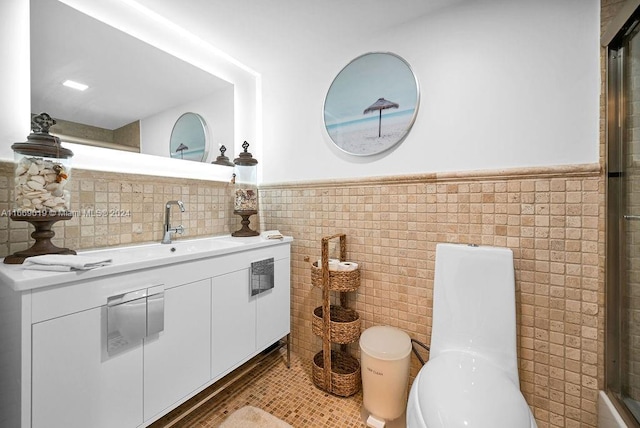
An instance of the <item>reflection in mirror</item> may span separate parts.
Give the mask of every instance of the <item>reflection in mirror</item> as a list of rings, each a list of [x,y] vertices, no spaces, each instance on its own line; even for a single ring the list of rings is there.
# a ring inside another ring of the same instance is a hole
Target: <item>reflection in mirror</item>
[[[172,158],[177,158],[187,160],[199,161],[200,162],[206,159],[208,152],[208,135],[206,123],[202,117],[198,114],[189,112],[184,114],[176,121],[171,134],[169,151]]]
[[[31,0],[31,110],[34,115],[46,110],[59,123],[50,130],[64,141],[99,146],[169,157],[167,150],[173,126],[184,111],[198,111],[213,132],[211,145],[233,147],[234,135],[234,85],[72,8],[56,0]],[[83,91],[62,85],[66,79],[89,86]]]

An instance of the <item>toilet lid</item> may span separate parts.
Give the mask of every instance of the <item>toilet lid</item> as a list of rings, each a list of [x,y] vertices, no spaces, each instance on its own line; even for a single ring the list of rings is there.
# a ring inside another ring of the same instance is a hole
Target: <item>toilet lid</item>
[[[468,428],[508,427],[514,428],[531,426],[531,412],[519,389],[506,375],[503,371],[495,367],[484,358],[467,353],[450,351],[442,354],[425,365],[417,379],[417,388],[419,405],[427,427]]]

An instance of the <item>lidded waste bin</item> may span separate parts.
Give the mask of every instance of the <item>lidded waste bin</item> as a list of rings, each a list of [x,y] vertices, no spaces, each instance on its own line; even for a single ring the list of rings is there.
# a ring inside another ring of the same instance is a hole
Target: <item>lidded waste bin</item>
[[[406,408],[410,365],[410,356],[412,348],[410,337],[407,333],[397,328],[389,326],[375,326],[367,329],[361,334],[359,344],[361,352],[361,366],[363,389],[363,406],[370,415],[367,421],[368,426],[379,427],[384,426],[385,421],[395,420],[403,414]]]

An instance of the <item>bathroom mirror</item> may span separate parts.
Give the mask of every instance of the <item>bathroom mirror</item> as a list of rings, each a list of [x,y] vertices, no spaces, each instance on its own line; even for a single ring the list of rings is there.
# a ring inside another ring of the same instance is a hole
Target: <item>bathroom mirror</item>
[[[174,125],[185,111],[198,111],[199,120],[185,122],[197,125],[193,132],[201,134],[205,120],[212,133],[211,144],[224,145],[232,151],[234,146],[234,85],[56,0],[30,0],[31,18],[31,110],[34,115],[46,111],[60,123],[50,129],[64,141],[176,158],[167,150]],[[66,79],[88,85],[87,90],[81,91],[61,85]],[[199,155],[189,154],[200,161],[207,161],[207,147],[201,145]],[[187,150],[181,153],[187,158]]]
[[[173,128],[170,140],[169,151],[171,158],[176,158],[201,162],[207,158],[208,150],[208,132],[206,123],[200,114],[189,112],[180,116]]]

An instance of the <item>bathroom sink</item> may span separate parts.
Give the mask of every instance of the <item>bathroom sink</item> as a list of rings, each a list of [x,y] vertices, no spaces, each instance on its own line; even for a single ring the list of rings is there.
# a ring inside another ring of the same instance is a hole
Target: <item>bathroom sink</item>
[[[221,238],[208,238],[206,239],[199,239],[180,241],[175,241],[170,244],[156,244],[160,246],[169,247],[169,251],[172,253],[182,253],[180,252],[192,253],[217,250],[243,246],[245,244],[241,241],[233,240],[234,238],[225,239]]]
[[[246,245],[248,241],[239,241],[226,237],[219,238],[206,238],[175,241],[169,244],[154,243],[127,247],[112,248],[82,252],[82,255],[105,258],[110,258],[113,264],[129,264],[151,259],[157,259],[172,258],[185,255],[196,256],[201,253],[203,255],[209,255],[213,252],[220,252],[237,247],[241,247]]]
[[[78,255],[86,256],[102,260],[111,260],[108,264],[97,268],[86,270],[57,271],[25,269],[22,265],[12,265],[4,264],[0,265],[0,284],[6,284],[16,291],[21,291],[62,284],[67,284],[73,281],[82,281],[116,274],[120,274],[189,262],[267,247],[284,243],[291,243],[292,237],[286,237],[278,240],[268,239],[258,236],[241,238],[226,235],[214,237],[189,239],[178,239],[169,244],[154,243],[83,251],[79,251]]]

